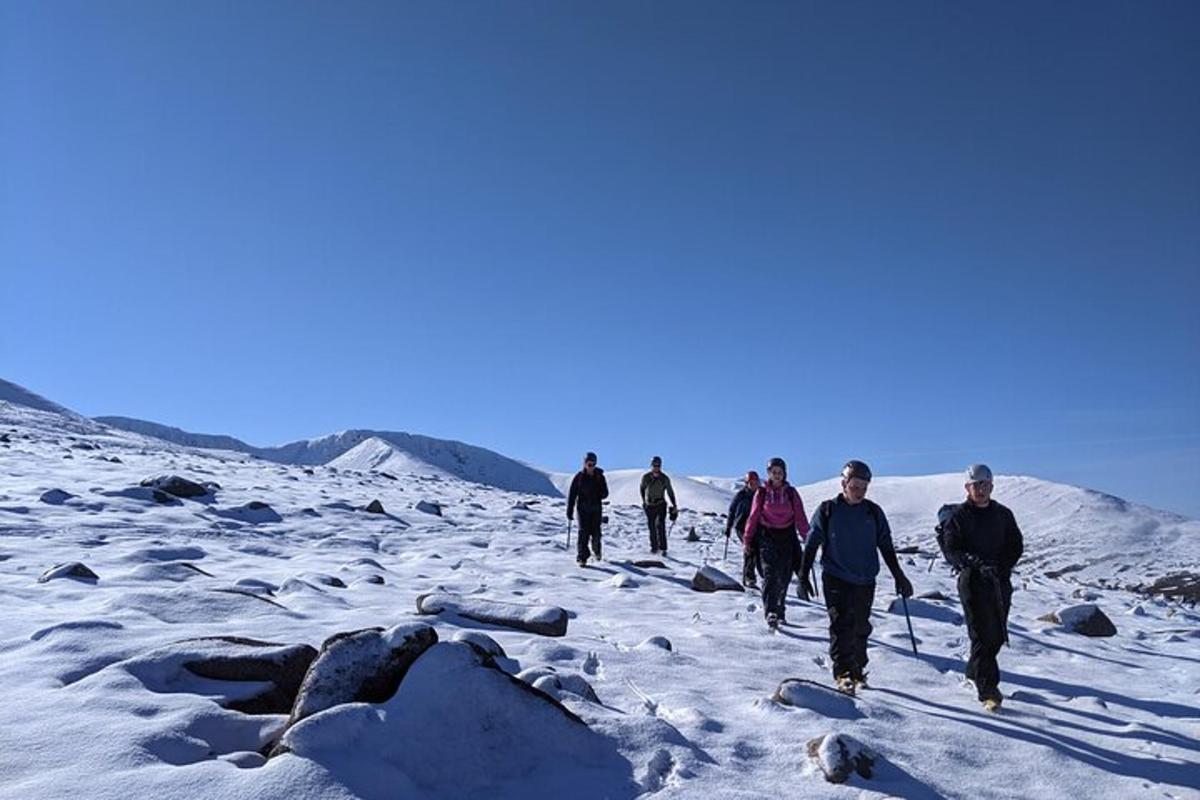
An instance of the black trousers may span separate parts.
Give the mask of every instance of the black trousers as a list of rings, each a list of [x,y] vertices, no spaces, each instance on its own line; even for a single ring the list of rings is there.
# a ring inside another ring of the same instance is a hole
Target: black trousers
[[[665,553],[667,549],[666,524],[667,510],[666,502],[657,504],[649,504],[645,506],[650,538],[650,546],[652,551]]]
[[[1005,577],[988,577],[975,568],[968,568],[958,575],[958,587],[971,644],[965,675],[975,683],[979,699],[983,700],[998,693],[998,687],[1000,676],[997,657],[1004,643],[1012,592],[1011,582]]]
[[[581,508],[578,510],[579,528],[579,535],[577,541],[577,561],[586,561],[589,557],[589,545],[592,555],[598,560],[601,556],[601,519],[602,515],[600,510],[588,511]]]
[[[867,650],[868,638],[872,630],[870,615],[876,585],[859,585],[841,579],[827,572],[822,572],[822,581],[830,624],[830,654],[834,678],[847,674],[856,679],[862,678],[868,661]]]
[[[751,552],[746,553],[744,548],[745,540],[745,531],[744,526],[738,530],[739,538],[743,546],[743,554],[742,581],[743,585],[752,585],[757,583],[758,569],[758,558],[757,547],[753,548]]]
[[[762,527],[754,537],[763,573],[761,592],[764,610],[764,614],[775,614],[782,620],[786,615],[786,596],[793,572],[792,567],[795,548],[797,544],[797,534],[794,527],[778,529]]]

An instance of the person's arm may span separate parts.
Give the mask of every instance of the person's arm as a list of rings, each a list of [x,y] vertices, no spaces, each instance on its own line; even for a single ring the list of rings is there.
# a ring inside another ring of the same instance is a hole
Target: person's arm
[[[734,523],[736,511],[740,507],[741,491],[735,494],[730,503],[727,513],[727,518],[724,531],[724,535],[728,538],[731,534],[732,527]]]
[[[601,501],[609,497],[609,490],[605,476],[602,471],[598,471],[601,489],[600,494]]]
[[[670,499],[672,507],[678,507],[675,494],[669,477],[664,475],[666,486],[666,492]]]
[[[801,540],[804,541],[810,533],[811,527],[806,515],[803,502],[797,490],[793,487],[792,492],[792,498],[793,510],[797,533]]]
[[[943,549],[946,559],[952,566],[961,571],[978,563],[978,557],[965,551],[964,532],[964,527],[967,523],[965,503],[951,517],[944,525]]]
[[[649,484],[649,474],[647,473],[642,476],[639,492],[643,506],[647,504],[646,492]]]
[[[896,593],[903,597],[910,597],[913,593],[913,586],[904,573],[899,563],[892,538],[890,526],[882,509],[875,507],[877,526],[876,543],[884,562],[887,566],[895,582]]]
[[[567,505],[567,515],[568,519],[573,519],[574,515],[574,511],[578,495],[580,480],[580,476],[577,472],[572,481],[569,490]]]
[[[1009,510],[1007,524],[1004,559],[1002,564],[1005,574],[1010,574],[1023,553],[1023,535],[1016,522],[1014,515]]]
[[[758,521],[761,515],[761,498],[764,493],[760,490],[755,493],[751,503],[751,508],[746,524],[744,540],[744,550],[748,553],[752,551],[752,547],[753,539],[757,531]]]

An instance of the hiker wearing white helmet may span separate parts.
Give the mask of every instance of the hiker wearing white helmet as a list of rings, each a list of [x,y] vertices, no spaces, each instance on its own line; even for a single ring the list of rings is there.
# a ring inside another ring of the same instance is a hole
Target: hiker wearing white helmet
[[[965,484],[967,499],[955,509],[941,526],[940,544],[947,560],[959,571],[958,589],[971,644],[970,654],[965,672],[968,679],[974,682],[978,697],[988,710],[997,710],[1003,698],[999,688],[998,653],[1007,639],[1007,623],[1012,593],[1011,572],[1023,553],[1023,537],[1011,510],[990,498],[994,487],[992,471],[986,464],[974,464],[967,469]]]

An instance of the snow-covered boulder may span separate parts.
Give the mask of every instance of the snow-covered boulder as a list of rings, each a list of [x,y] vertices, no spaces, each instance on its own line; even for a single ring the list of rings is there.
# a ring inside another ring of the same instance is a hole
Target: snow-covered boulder
[[[488,657],[465,643],[447,642],[434,645],[414,663],[393,697],[379,706],[360,704],[339,706],[300,722],[286,733],[280,743],[281,758],[304,757],[363,797],[634,797],[638,792],[629,761],[621,756],[614,740],[594,731],[554,699],[495,668]]]
[[[843,783],[854,773],[864,778],[871,778],[876,755],[867,747],[846,734],[828,734],[809,741],[807,745],[808,755],[817,765],[828,781],[834,783]]]
[[[655,635],[644,640],[637,645],[635,649],[641,649],[654,648],[664,650],[669,652],[673,650],[672,644],[666,636]]]
[[[586,700],[593,703],[599,704],[600,700],[590,683],[583,677],[577,674],[552,672],[539,677],[530,684],[535,688],[561,701],[567,695]]]
[[[200,497],[212,493],[213,489],[209,485],[205,485],[189,480],[178,475],[160,475],[142,480],[140,486],[155,488],[174,496],[183,498]]]
[[[45,583],[55,579],[66,578],[95,583],[99,578],[97,574],[81,562],[76,561],[57,565],[44,572],[38,579],[37,583]]]
[[[777,704],[810,710],[824,717],[842,719],[858,719],[865,716],[857,707],[853,698],[830,687],[806,679],[786,679],[778,687],[772,698]]]
[[[338,633],[323,642],[320,652],[307,671],[289,719],[289,727],[314,714],[339,704],[357,702],[381,703],[393,695],[405,674],[420,655],[438,641],[436,631],[430,626],[422,624],[402,624],[387,630],[376,628]]]
[[[267,503],[260,501],[251,501],[243,505],[226,509],[215,510],[213,513],[221,517],[251,524],[273,523],[282,521],[282,517]]]
[[[507,656],[502,646],[491,637],[482,632],[478,631],[463,630],[455,633],[451,640],[455,641],[466,642],[475,645],[490,655],[496,658],[506,658]]]
[[[1100,610],[1096,604],[1086,603],[1067,607],[1043,616],[1038,619],[1058,624],[1068,630],[1090,637],[1106,637],[1116,635],[1117,630],[1111,619]]]
[[[468,598],[445,594],[433,593],[420,595],[417,599],[417,612],[426,615],[450,614],[479,622],[517,629],[548,636],[564,636],[567,630],[568,613],[558,606],[529,606],[477,598]]]
[[[703,592],[730,591],[745,591],[739,581],[710,565],[699,569],[691,581],[693,590]]]

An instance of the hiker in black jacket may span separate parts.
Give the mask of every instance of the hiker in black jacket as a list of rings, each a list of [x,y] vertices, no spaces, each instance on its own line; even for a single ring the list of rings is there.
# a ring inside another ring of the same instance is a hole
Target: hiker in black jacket
[[[966,478],[967,500],[960,505],[943,527],[943,552],[948,561],[959,570],[958,588],[971,643],[970,656],[966,668],[966,677],[974,682],[979,699],[990,711],[998,708],[1003,698],[998,688],[999,681],[998,654],[1007,637],[1007,622],[1012,596],[1011,572],[1023,553],[1023,537],[1011,511],[991,498],[993,483],[992,471],[985,465],[977,464],[968,468]]]
[[[745,551],[745,528],[750,512],[755,493],[759,487],[759,475],[755,470],[747,471],[744,486],[735,495],[730,504],[724,533],[728,540],[732,530],[736,529],[743,547],[743,559],[742,584],[748,588],[757,588],[757,551]]]
[[[574,477],[570,486],[567,504],[567,520],[573,519],[577,507],[579,516],[579,535],[577,539],[577,562],[581,567],[586,565],[589,555],[589,543],[592,554],[597,561],[601,560],[601,533],[602,501],[608,497],[609,491],[603,471],[596,466],[597,458],[595,453],[589,452],[585,455],[583,468]]]

